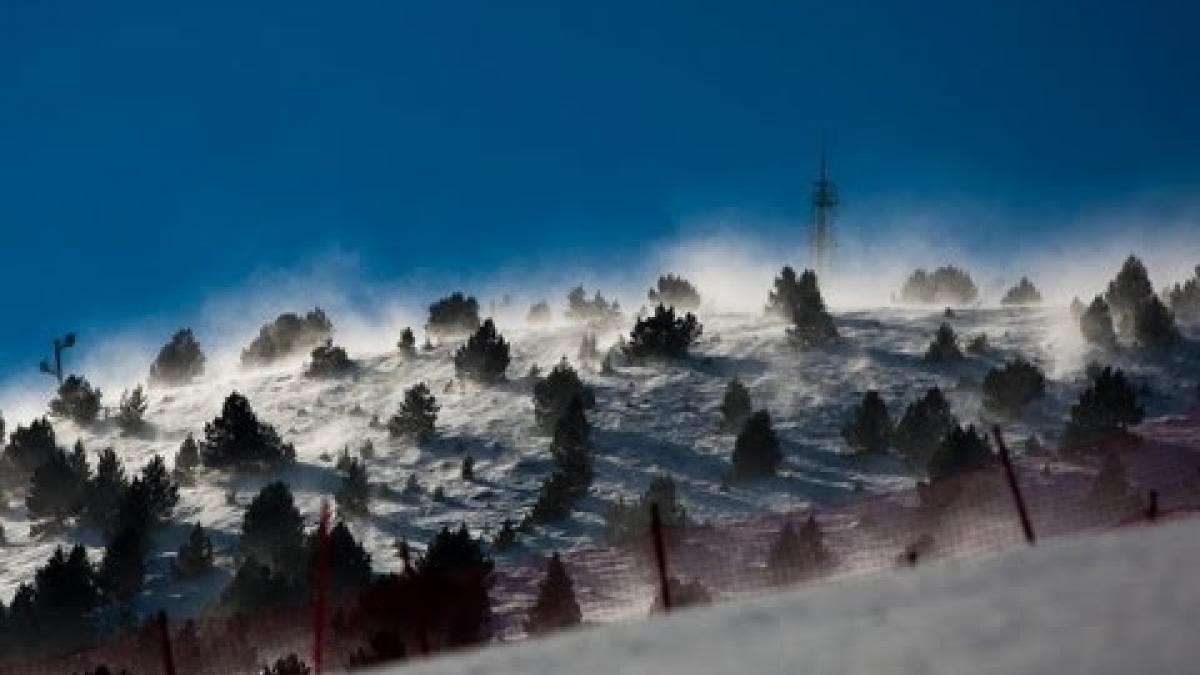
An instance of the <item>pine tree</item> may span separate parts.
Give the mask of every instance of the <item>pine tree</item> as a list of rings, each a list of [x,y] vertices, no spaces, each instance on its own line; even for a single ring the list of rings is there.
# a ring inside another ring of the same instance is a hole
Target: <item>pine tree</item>
[[[575,596],[573,583],[558,553],[553,553],[547,562],[546,575],[538,587],[538,592],[534,605],[530,608],[524,625],[526,632],[532,635],[542,634],[578,625],[583,617]]]
[[[349,358],[345,349],[334,345],[331,339],[327,339],[324,343],[315,347],[311,352],[311,359],[305,370],[305,375],[314,378],[331,378],[343,376],[353,372],[356,368],[355,362]]]
[[[490,318],[485,320],[480,327],[456,353],[454,359],[456,374],[460,377],[486,383],[495,383],[503,380],[510,360],[508,344],[497,331],[494,322]]]
[[[1082,335],[1088,343],[1106,348],[1114,346],[1117,341],[1112,315],[1109,306],[1101,296],[1097,296],[1082,314],[1079,321]]]
[[[1106,367],[1093,378],[1091,384],[1081,394],[1077,403],[1073,405],[1061,438],[1061,448],[1069,450],[1078,450],[1129,437],[1128,427],[1141,422],[1144,416],[1144,409],[1138,404],[1136,392],[1121,370]]]
[[[814,271],[805,269],[792,292],[790,313],[793,326],[788,329],[788,334],[794,343],[803,348],[820,347],[833,344],[840,338],[832,318],[827,310],[819,288],[817,277]]]
[[[772,426],[769,414],[766,410],[760,410],[750,416],[737,437],[732,456],[732,460],[735,477],[743,479],[754,479],[774,476],[782,463],[783,457],[778,438]]]
[[[928,390],[922,398],[909,405],[897,426],[893,437],[896,448],[906,455],[919,461],[926,461],[942,440],[958,423],[950,408],[949,404],[939,388],[935,387]]]
[[[1174,316],[1158,297],[1152,296],[1140,304],[1135,311],[1133,321],[1133,334],[1135,339],[1140,346],[1162,348],[1174,346],[1182,340],[1182,336],[1176,324]]]
[[[595,325],[602,325],[614,323],[621,319],[621,312],[618,302],[614,299],[610,304],[598,290],[589,301],[583,286],[581,285],[571,290],[567,296],[568,306],[565,314],[567,319],[577,322]]]
[[[145,426],[144,415],[149,405],[142,386],[138,384],[133,390],[123,392],[120,401],[117,423],[126,434],[135,434],[141,431]]]
[[[369,484],[365,464],[354,458],[346,469],[340,485],[335,495],[335,500],[340,511],[357,517],[367,515],[369,503]]]
[[[861,404],[853,408],[850,418],[842,429],[842,436],[849,447],[858,452],[878,453],[887,451],[893,430],[892,423],[885,404],[878,391],[870,390],[865,393]]]
[[[50,457],[33,472],[29,490],[26,496],[26,505],[31,515],[38,517],[47,517],[59,521],[81,512],[84,502],[85,490],[88,480],[88,469],[81,444],[77,444],[74,458],[60,449],[56,450]]]
[[[1116,276],[1109,284],[1104,299],[1110,307],[1120,334],[1127,337],[1132,335],[1135,315],[1139,306],[1155,296],[1145,265],[1135,255],[1130,255],[1125,261],[1121,269]]]
[[[779,583],[788,583],[807,578],[819,573],[831,563],[831,555],[823,542],[823,534],[814,514],[810,515],[798,529],[791,521],[785,523],[768,551],[767,560],[767,570],[773,580]]]
[[[586,409],[594,405],[594,394],[582,381],[564,357],[550,372],[545,378],[540,379],[534,384],[533,393],[535,419],[540,429],[548,433],[553,431],[559,419],[573,400],[578,397]]]
[[[1177,283],[1164,294],[1171,310],[1180,321],[1192,323],[1200,321],[1200,265],[1197,265],[1192,278],[1185,280],[1182,284]]]
[[[1021,277],[1018,284],[1009,289],[1001,301],[1004,305],[1024,305],[1039,304],[1043,301],[1041,294],[1027,277]]]
[[[994,412],[1007,415],[1017,415],[1032,402],[1044,395],[1045,389],[1045,378],[1040,368],[1021,358],[1017,358],[1001,367],[991,367],[983,380],[984,408]]]
[[[936,268],[931,274],[924,269],[915,270],[906,281],[900,292],[900,301],[907,303],[932,304],[971,304],[978,298],[978,290],[969,273],[952,265]]]
[[[52,644],[77,644],[89,634],[89,625],[92,612],[100,603],[100,591],[95,570],[92,565],[83,546],[77,544],[66,554],[61,547],[56,549],[45,565],[35,572],[29,600],[23,601],[30,603],[39,639]],[[18,601],[14,599],[14,608],[18,606]]]
[[[535,303],[530,307],[526,320],[528,324],[541,325],[550,323],[552,318],[550,306],[546,301],[542,300]]]
[[[479,308],[478,301],[473,297],[466,297],[459,291],[443,298],[429,306],[429,319],[425,327],[426,332],[437,337],[459,335],[475,331],[480,327]]]
[[[439,407],[434,397],[425,383],[421,382],[404,391],[404,400],[398,413],[387,424],[390,433],[393,437],[408,436],[414,437],[418,442],[423,441],[433,434]]]
[[[328,538],[329,588],[336,597],[365,588],[372,579],[371,557],[353,535],[345,522],[339,521],[329,531]],[[310,553],[309,557],[314,570],[310,576],[315,576],[315,566],[320,556],[318,535],[314,532],[308,541]]]
[[[721,414],[721,430],[727,432],[739,432],[752,413],[752,403],[749,392],[739,379],[735,376],[727,385],[720,408]]]
[[[292,493],[288,486],[280,480],[264,486],[250,503],[243,516],[241,541],[240,545],[242,552],[255,558],[278,572],[291,574],[296,571],[295,567],[304,545],[303,518],[295,505]]]
[[[491,608],[488,594],[494,563],[486,554],[480,541],[472,537],[464,525],[454,532],[444,527],[430,543],[423,558],[417,564],[416,571],[419,581],[427,590],[428,604],[425,609],[431,625],[443,633],[446,644],[451,647],[465,646],[486,641],[490,635],[491,619]]]
[[[397,346],[402,355],[409,358],[416,356],[417,352],[416,348],[415,335],[410,327],[405,327],[401,333]]]
[[[953,329],[949,324],[943,323],[939,328],[925,355],[925,361],[930,362],[950,362],[962,360],[964,357],[957,343],[957,337]]]
[[[204,371],[205,356],[191,329],[186,327],[176,332],[168,343],[162,347],[150,369],[148,380],[151,385],[183,385],[202,375]]]
[[[294,653],[284,657],[277,659],[274,664],[263,669],[261,675],[311,675],[312,671],[303,660],[302,660]]]
[[[177,576],[186,578],[198,576],[212,569],[214,554],[211,539],[200,524],[196,522],[190,531],[188,540],[178,549],[173,565],[173,570]]]
[[[127,605],[142,591],[146,570],[144,555],[145,551],[145,532],[136,525],[119,530],[109,539],[98,573],[99,584],[106,596],[119,603]]]
[[[583,493],[590,486],[593,475],[592,461],[589,442],[590,426],[584,413],[581,399],[577,396],[571,400],[555,427],[552,450],[557,468],[566,478],[574,491]]]
[[[931,482],[939,482],[959,473],[981,466],[992,460],[993,454],[987,438],[976,431],[975,426],[971,425],[964,429],[957,425],[944,438],[930,458],[927,469]]]
[[[634,359],[672,359],[686,357],[690,346],[702,334],[702,327],[694,315],[690,313],[677,317],[673,308],[667,308],[660,304],[656,308],[653,315],[638,320],[630,334],[630,338],[624,349],[625,354]]]
[[[13,474],[5,477],[9,480],[23,481],[29,477],[37,467],[47,461],[59,450],[53,428],[46,417],[32,421],[28,427],[18,425],[11,435],[3,453],[4,463],[7,469],[3,474]]]
[[[199,447],[193,435],[189,432],[185,439],[181,444],[175,458],[174,465],[175,471],[180,475],[190,476],[200,464],[200,458]]]
[[[801,294],[795,270],[789,266],[784,266],[781,271],[780,275],[774,279],[774,290],[768,292],[768,300],[765,310],[767,314],[789,321],[794,320],[794,309],[799,303]]]
[[[694,309],[700,305],[701,300],[700,295],[693,284],[684,278],[671,274],[658,277],[656,288],[651,288],[646,295],[651,303],[662,304],[684,310]]]
[[[178,485],[173,481],[161,455],[155,455],[143,468],[140,476],[130,487],[131,491],[139,489],[144,491],[144,499],[151,524],[169,520],[174,507],[178,504]]]
[[[245,396],[234,391],[225,399],[221,415],[205,425],[205,439],[200,448],[204,465],[216,468],[248,468],[271,467],[294,462],[295,450],[291,444],[284,443],[271,425],[258,420]]]
[[[101,405],[101,390],[94,388],[83,376],[69,375],[58,388],[57,395],[50,403],[50,412],[54,415],[67,418],[82,426],[90,425],[96,421]]]
[[[242,351],[241,360],[243,366],[262,366],[309,350],[323,343],[331,337],[333,330],[333,324],[319,306],[302,317],[294,313],[285,313],[280,315],[270,324],[264,325],[255,339]]]
[[[304,589],[297,583],[295,574],[282,572],[262,563],[253,555],[247,555],[240,563],[228,585],[222,590],[219,602],[220,607],[230,613],[247,613],[262,610],[287,607],[300,607],[310,599]],[[302,551],[298,551],[295,555],[302,559]],[[294,567],[303,563],[293,563]]]
[[[1086,310],[1085,306],[1079,298],[1076,295],[1072,300],[1069,306],[1069,311],[1071,316],[1074,321],[1079,322]]]
[[[580,344],[577,353],[578,360],[582,363],[594,361],[600,358],[600,353],[597,346],[597,339],[595,333],[585,332],[581,338]]]
[[[120,504],[128,487],[128,483],[123,466],[112,448],[106,448],[98,453],[95,475],[87,484],[84,497],[84,520],[95,526],[111,527],[117,518]]]
[[[517,531],[511,519],[505,519],[499,531],[494,538],[492,545],[492,549],[497,552],[504,552],[509,550],[516,546],[517,542]]]
[[[549,474],[542,482],[537,497],[530,513],[531,521],[539,523],[549,523],[561,521],[569,516],[575,498],[576,490],[564,473],[556,469]]]

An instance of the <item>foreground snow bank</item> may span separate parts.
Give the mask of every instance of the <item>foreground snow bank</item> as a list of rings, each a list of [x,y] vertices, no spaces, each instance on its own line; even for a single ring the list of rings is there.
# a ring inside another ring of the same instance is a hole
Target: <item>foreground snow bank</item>
[[[415,674],[562,675],[672,675],[760,675],[894,673],[993,673],[1107,673],[1200,673],[1200,644],[1195,631],[1200,612],[1200,519],[1191,519],[1150,527],[1139,527],[1015,551],[996,557],[947,563],[690,611],[639,623],[584,630],[552,638],[431,661],[388,672]]]

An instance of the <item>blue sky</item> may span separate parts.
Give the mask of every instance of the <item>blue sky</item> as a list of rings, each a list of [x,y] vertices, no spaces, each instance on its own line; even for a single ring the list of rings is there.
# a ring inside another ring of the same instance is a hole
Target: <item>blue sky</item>
[[[50,336],[63,330],[104,331],[141,318],[179,315],[256,274],[297,264],[330,249],[354,252],[368,278],[386,279],[414,273],[462,277],[566,254],[612,256],[677,234],[697,215],[731,208],[784,220],[802,218],[819,138],[827,134],[849,212],[895,199],[915,203],[967,199],[1009,210],[1013,235],[1032,236],[1047,222],[1136,194],[1194,195],[1200,174],[1200,48],[1195,37],[1200,11],[1189,2],[683,2],[677,3],[317,2],[8,2],[0,3],[0,220],[6,252],[0,265],[6,319],[0,326],[0,377],[33,366]],[[963,239],[989,235],[980,224],[963,223]]]

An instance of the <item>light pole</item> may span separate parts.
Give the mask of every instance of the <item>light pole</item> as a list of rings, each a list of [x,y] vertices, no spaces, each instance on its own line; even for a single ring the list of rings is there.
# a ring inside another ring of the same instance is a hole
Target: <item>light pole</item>
[[[63,381],[62,354],[63,350],[74,346],[76,340],[74,332],[69,332],[61,338],[55,338],[53,342],[54,352],[54,364],[53,368],[45,358],[39,364],[39,371],[55,376],[61,387]]]

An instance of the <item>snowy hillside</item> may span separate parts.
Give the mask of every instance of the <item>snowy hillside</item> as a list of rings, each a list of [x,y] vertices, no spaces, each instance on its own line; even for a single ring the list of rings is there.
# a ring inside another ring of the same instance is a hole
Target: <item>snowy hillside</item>
[[[680,612],[641,623],[586,630],[479,653],[416,662],[388,672],[421,674],[558,675],[672,675],[761,675],[885,673],[899,675],[1023,674],[1030,675],[1152,673],[1156,675],[1196,673],[1200,649],[1193,632],[1200,615],[1200,578],[1195,561],[1200,554],[1200,521],[1191,519],[1150,527],[1139,527],[1015,551],[996,557],[939,564],[863,580],[830,584],[698,610]]]
[[[837,502],[862,492],[885,492],[911,485],[918,474],[898,458],[850,458],[838,433],[849,410],[869,387],[880,390],[894,415],[931,385],[941,385],[964,423],[982,420],[979,383],[987,369],[1019,354],[1040,361],[1049,378],[1047,394],[1019,424],[1004,422],[1014,446],[1032,433],[1049,442],[1061,431],[1063,417],[1084,384],[1083,368],[1089,357],[1066,309],[963,309],[951,320],[934,310],[884,308],[834,314],[845,343],[829,351],[797,351],[785,338],[784,326],[756,315],[699,313],[705,330],[688,361],[661,367],[619,366],[608,375],[580,366],[583,378],[596,392],[597,406],[589,411],[598,476],[592,492],[563,526],[539,528],[523,552],[576,547],[597,541],[606,504],[638,495],[655,475],[668,474],[679,484],[681,500],[695,519],[704,522]],[[521,519],[550,467],[549,439],[535,431],[528,372],[535,363],[545,371],[564,355],[574,361],[584,329],[566,326],[535,328],[514,320],[499,327],[514,348],[508,382],[495,386],[454,384],[453,342],[406,359],[396,351],[351,354],[363,368],[345,379],[313,379],[303,375],[303,359],[261,370],[226,369],[181,388],[151,389],[147,434],[125,437],[110,420],[86,429],[55,419],[60,445],[82,439],[90,453],[111,445],[132,471],[157,453],[170,461],[188,432],[200,436],[231,390],[245,393],[257,413],[297,448],[298,462],[281,475],[294,489],[301,510],[314,523],[321,499],[332,495],[340,479],[332,463],[344,446],[353,452],[369,440],[376,450],[367,467],[376,493],[369,517],[350,524],[372,555],[376,571],[400,569],[394,546],[402,537],[420,548],[440,527],[464,521],[475,533],[493,533],[505,518]],[[227,578],[245,504],[273,477],[203,471],[194,486],[183,487],[173,524],[154,536],[150,575],[141,605],[144,610],[165,608],[175,616],[188,615],[209,602]],[[734,437],[717,431],[718,407],[726,383],[735,375],[748,386],[756,408],[767,407],[781,436],[786,459],[780,477],[751,485],[724,486]],[[102,534],[81,527],[35,541],[28,533],[31,523],[23,505],[14,498],[0,516],[9,541],[0,575],[0,595],[7,599],[58,544],[79,540],[100,556]],[[1145,389],[1148,413],[1157,415],[1184,409],[1195,401],[1198,369],[1194,351],[1157,359],[1126,353],[1115,358]],[[404,388],[427,381],[441,405],[436,437],[422,445],[390,438],[371,418],[386,419],[397,411]],[[224,570],[202,582],[176,583],[166,573],[172,554],[186,536],[186,524],[198,521],[212,530]],[[963,340],[986,331],[992,350],[953,366],[929,365],[920,357],[941,322],[951,322]],[[401,495],[406,482],[414,473],[425,490],[417,498]],[[475,480],[460,478],[460,461],[469,453],[475,460]],[[619,336],[615,330],[598,336],[602,350]],[[435,487],[444,488],[444,501],[430,498]],[[115,404],[115,391],[108,387],[105,402]]]

